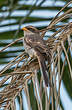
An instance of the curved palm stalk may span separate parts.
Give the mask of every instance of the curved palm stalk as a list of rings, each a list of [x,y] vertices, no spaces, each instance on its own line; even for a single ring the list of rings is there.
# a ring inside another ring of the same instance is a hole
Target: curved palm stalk
[[[72,33],[72,23],[69,23],[65,25],[60,26],[56,26],[57,23],[65,18],[70,16],[70,11],[71,13],[72,9],[70,9],[67,11],[62,15],[58,17],[58,16],[64,9],[66,7],[72,2],[69,2],[68,4],[64,6],[52,21],[48,27],[47,27],[40,31],[43,32],[42,37],[44,37],[45,32],[50,31],[48,30],[58,29],[46,42],[47,46],[50,46],[51,51],[52,55],[52,60],[50,65],[49,66],[47,61],[48,73],[50,73],[49,77],[51,84],[50,91],[49,88],[46,88],[43,82],[43,78],[41,76],[41,83],[39,83],[39,81],[37,77],[37,73],[39,70],[39,65],[37,59],[32,58],[32,59],[24,52],[19,55],[16,57],[3,68],[0,72],[0,77],[4,78],[0,80],[0,87],[2,87],[3,88],[0,92],[0,108],[3,108],[4,110],[12,108],[13,109],[15,109],[15,100],[18,96],[20,99],[20,106],[22,110],[22,97],[20,93],[23,91],[26,93],[27,101],[30,110],[32,106],[30,99],[33,98],[32,94],[33,88],[30,96],[29,87],[32,83],[34,89],[34,95],[35,99],[37,102],[38,109],[42,110],[43,108],[43,103],[42,99],[46,98],[45,99],[46,103],[45,101],[46,106],[45,109],[47,110],[47,108],[50,109],[50,105],[51,103],[52,110],[54,110],[54,106],[56,110],[58,109],[58,106],[60,106],[60,90],[62,77],[64,74],[63,69],[64,71],[64,67],[66,60],[68,63],[69,69],[69,73],[72,75],[71,65],[68,56],[68,51],[71,46],[72,45],[68,45],[67,51],[66,52],[66,48],[64,45],[69,38]],[[5,47],[1,50],[0,49],[0,53],[2,52],[10,46],[11,46],[15,43],[22,40],[24,38],[19,38],[21,39],[18,39],[14,42],[11,43]],[[65,53],[65,59],[62,65],[62,69],[61,66],[61,57],[62,53]],[[58,75],[58,90],[57,92],[56,86],[57,82],[56,81]],[[71,44],[71,41],[69,41],[69,44]],[[30,82],[31,80],[32,82],[31,84]],[[12,67],[12,72],[11,70]],[[38,92],[37,90],[38,88]],[[3,87],[4,85],[4,88]]]

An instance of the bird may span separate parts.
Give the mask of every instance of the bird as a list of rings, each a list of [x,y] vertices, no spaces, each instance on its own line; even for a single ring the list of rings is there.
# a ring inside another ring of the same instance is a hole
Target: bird
[[[50,62],[51,57],[51,53],[50,48],[49,49],[45,42],[45,40],[41,37],[41,33],[40,32],[36,27],[30,25],[28,26],[22,28],[22,29],[24,32],[23,43],[25,51],[28,53],[31,58],[34,57],[38,59],[38,61],[41,72],[42,73],[44,78],[45,84],[47,87],[49,85],[49,81],[47,69],[46,63],[46,59],[48,59]]]

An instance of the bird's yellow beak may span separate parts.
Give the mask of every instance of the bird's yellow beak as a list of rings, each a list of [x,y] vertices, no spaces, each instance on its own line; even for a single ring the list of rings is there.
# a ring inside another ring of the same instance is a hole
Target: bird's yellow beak
[[[23,27],[22,30],[27,31],[29,30],[25,27]]]

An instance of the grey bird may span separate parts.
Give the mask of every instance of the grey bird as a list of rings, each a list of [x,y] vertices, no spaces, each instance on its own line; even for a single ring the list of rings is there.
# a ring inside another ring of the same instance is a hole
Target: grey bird
[[[24,36],[23,43],[25,50],[29,55],[31,57],[36,57],[38,60],[40,69],[43,75],[46,87],[47,85],[48,87],[49,81],[48,77],[47,72],[48,74],[46,64],[45,62],[47,58],[50,62],[51,58],[51,55],[50,48],[48,48],[45,42],[45,40],[43,40],[43,39],[40,35],[40,31],[36,28],[32,26],[26,26],[28,27],[23,27],[22,29],[24,32]]]

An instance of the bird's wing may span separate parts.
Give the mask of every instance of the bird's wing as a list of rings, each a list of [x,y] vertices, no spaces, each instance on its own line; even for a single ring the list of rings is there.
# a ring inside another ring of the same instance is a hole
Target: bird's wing
[[[26,41],[29,46],[36,49],[41,53],[45,55],[46,54],[47,55],[49,60],[51,59],[51,52],[50,48],[46,45],[44,40],[41,38],[39,34],[35,34],[37,35],[31,35],[27,37],[26,36]]]

